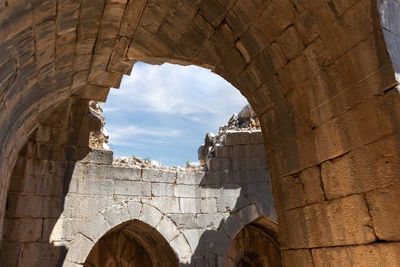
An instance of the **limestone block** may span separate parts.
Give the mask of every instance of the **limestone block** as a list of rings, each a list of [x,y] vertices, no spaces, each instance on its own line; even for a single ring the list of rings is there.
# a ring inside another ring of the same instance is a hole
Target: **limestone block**
[[[234,148],[235,147],[224,145],[217,146],[219,145],[215,146],[215,153],[216,157],[221,158],[228,158],[232,156],[232,148]]]
[[[42,217],[58,217],[63,210],[63,197],[53,197],[21,195],[19,196],[9,196],[8,200],[9,206],[9,217],[34,217],[38,218]]]
[[[7,242],[36,242],[41,239],[42,225],[42,219],[6,219],[4,223],[5,226],[3,239]]]
[[[60,217],[57,222],[53,229],[50,229],[51,233],[52,233],[50,236],[50,240],[46,240],[51,242],[55,241],[59,241],[61,236],[63,240],[70,241],[74,239],[75,235],[76,235],[85,228],[84,227],[88,221],[87,219],[65,218]]]
[[[271,57],[265,49],[264,51],[257,55],[253,62],[251,62],[243,72],[239,75],[238,80],[239,84],[244,90],[251,91],[255,90],[265,83],[274,76],[275,72],[272,62]],[[258,71],[263,68],[262,72]]]
[[[304,187],[305,200],[307,204],[317,203],[322,201],[325,199],[325,195],[323,187],[321,175],[319,166],[316,166],[305,169],[299,175],[300,180]]]
[[[307,249],[303,249],[301,250],[288,250],[282,251],[283,261],[283,265],[288,267],[305,266],[303,267],[311,266],[315,266],[313,262],[313,257],[312,259],[311,251]]]
[[[125,36],[132,37],[133,33],[134,33],[146,3],[146,1],[142,0],[138,1],[128,2],[122,21],[120,31],[120,35]]]
[[[111,227],[104,217],[103,214],[100,213],[98,214],[92,218],[90,220],[85,226],[81,233],[86,237],[90,238],[93,242],[97,242],[107,231],[111,229]]]
[[[376,240],[366,202],[362,196],[358,195],[353,195],[344,198],[312,205],[283,212],[282,216],[279,216],[279,224],[281,236],[281,246],[284,248],[303,248],[363,244],[373,242]],[[303,229],[301,232],[297,229]]]
[[[260,169],[246,170],[246,175],[245,173],[246,180],[247,182],[254,183],[258,182],[267,183],[269,186],[271,183],[270,173],[269,170],[266,168],[262,169]]]
[[[392,166],[397,166],[400,162],[396,148],[396,144],[398,136],[396,135],[381,140],[352,151],[341,157],[322,163],[321,168],[321,172],[327,198],[329,199],[351,194],[364,192],[380,188],[386,187],[397,181],[400,171],[399,169]]]
[[[24,246],[20,261],[21,266],[56,266],[59,258],[65,250],[65,247],[61,246],[54,246],[53,244],[45,243],[25,243]]]
[[[13,175],[11,184],[10,185],[9,192],[18,192],[31,193],[35,193],[36,189],[37,178],[35,176],[29,175],[19,176],[15,176]]]
[[[188,262],[192,254],[192,252],[188,243],[186,239],[182,233],[181,233],[169,243],[177,255],[178,255],[180,262],[184,263]]]
[[[247,176],[247,170],[243,169],[239,169],[234,171],[233,171],[229,174],[229,178],[228,183],[230,184],[234,184],[238,186],[242,186],[246,183],[251,182],[256,182],[251,180],[252,179],[254,179],[255,181],[256,176],[250,177]],[[253,174],[259,170],[250,170],[248,171],[253,171]]]
[[[26,174],[37,175],[47,175],[47,160],[30,159],[26,159],[25,162],[25,170]]]
[[[164,213],[175,213],[179,212],[179,198],[163,197],[154,197],[150,199],[142,199],[142,203],[147,203],[157,208]]]
[[[114,182],[113,180],[87,179],[79,179],[77,185],[77,193],[80,194],[96,196],[96,195],[103,196],[112,196],[114,192]]]
[[[242,208],[237,211],[237,216],[242,222],[245,225],[252,222],[261,216],[255,204]]]
[[[105,211],[103,215],[108,224],[112,227],[114,227],[120,224],[128,221],[131,219],[129,211],[127,205],[117,205],[112,207]]]
[[[139,220],[140,220],[146,223],[155,228],[157,227],[157,226],[160,222],[163,215],[160,211],[153,207],[147,204],[143,204],[139,218]]]
[[[237,1],[227,15],[226,19],[229,24],[236,33],[239,34],[245,30],[250,22],[252,21],[259,10],[263,10],[265,7],[263,1],[252,1],[250,4],[246,1]]]
[[[224,184],[228,183],[229,173],[226,171],[211,171],[209,170],[206,174],[206,185],[209,186],[221,186]]]
[[[166,216],[163,216],[163,217],[158,225],[156,229],[160,232],[164,234],[163,235],[167,242],[169,242],[171,241],[179,235],[180,233],[179,229],[176,226],[171,219]]]
[[[279,46],[277,42],[273,42],[268,48],[271,55],[271,59],[275,70],[277,70],[277,71],[286,64],[286,60],[282,50],[280,46]],[[262,138],[261,141],[262,143]]]
[[[119,195],[138,196],[144,197],[145,196],[151,196],[151,182],[126,181],[122,180],[119,180],[115,181],[115,194]]]
[[[92,150],[81,162],[97,164],[101,164],[110,165],[112,164],[113,156],[113,151],[109,150],[92,149]]]
[[[235,158],[240,158],[245,157],[247,156],[246,145],[236,145],[231,147],[232,149],[232,157]]]
[[[233,239],[236,235],[242,228],[244,225],[243,223],[237,215],[232,214],[225,222],[222,227],[223,231],[227,234],[230,239]]]
[[[245,166],[246,170],[262,169],[266,167],[267,165],[267,160],[265,155],[261,155],[263,156],[251,157],[247,157],[245,161]]]
[[[113,171],[114,171],[111,177],[109,177],[107,178],[119,180],[124,180],[137,181],[141,180],[142,176],[142,170],[139,168],[135,168],[117,167],[113,167]]]
[[[160,197],[158,196],[165,197],[172,197],[173,195],[173,186],[172,184],[158,183],[153,183],[151,184],[152,196]]]
[[[180,229],[191,229],[196,228],[196,217],[191,214],[176,213],[170,215],[171,218],[175,223],[178,227]]]
[[[180,198],[180,206],[181,212],[186,213],[199,213],[201,212],[200,208],[201,204],[201,199],[197,198]]]
[[[77,234],[73,241],[72,240],[71,245],[67,253],[66,257],[66,261],[68,262],[79,263],[83,264],[91,250],[94,245],[93,241],[92,241],[83,235],[81,234]]]
[[[87,83],[85,87],[80,95],[85,99],[97,101],[102,102],[106,102],[108,94],[110,90],[110,88],[109,87],[105,87],[93,85]]]
[[[262,143],[260,144],[250,144],[245,146],[245,155],[248,157],[261,157],[261,158],[265,157],[265,148],[263,144]],[[266,161],[262,164],[266,167],[267,167]],[[252,137],[255,137],[253,136],[257,133],[252,133]]]
[[[216,1],[215,1],[206,0],[201,2],[200,9],[201,12],[210,23],[215,27],[217,27],[221,22],[226,14],[226,8],[220,2]]]
[[[290,92],[298,88],[302,85],[306,83],[311,77],[306,58],[302,54],[292,60],[278,71],[278,76],[282,83],[285,91]]]
[[[271,188],[265,183],[247,183],[249,184],[245,185],[246,194],[250,196],[259,196],[259,197],[268,195],[268,193],[271,194]]]
[[[212,158],[207,162],[208,170],[210,171],[214,171],[218,172],[223,171],[228,171],[232,169],[232,163],[230,158]]]
[[[7,251],[7,255],[5,258],[4,256],[0,257],[0,265],[3,266],[18,266],[19,256],[21,253],[22,248],[22,244],[16,243],[11,243],[3,242],[2,245],[2,249],[3,251]]]
[[[247,169],[246,168],[246,161],[247,159],[242,157],[240,158],[232,158],[232,171],[235,172],[239,171]]]
[[[148,169],[143,169],[143,172],[142,177],[144,181],[158,182],[167,183],[175,183],[176,179],[176,172],[160,170]]]
[[[371,267],[380,266],[386,266],[391,267],[398,266],[400,262],[399,258],[400,252],[400,247],[399,243],[387,243],[383,244],[377,244],[357,246],[341,247],[329,248],[313,249],[312,253],[314,260],[316,266],[325,264],[328,261],[332,267],[347,266]]]
[[[179,42],[173,53],[173,57],[183,58],[187,59],[191,59],[198,54],[204,42],[208,40],[211,37],[215,30],[213,26],[200,14],[196,14],[195,16],[189,24],[187,29],[183,33]]]
[[[218,199],[218,212],[223,212],[221,213],[232,211],[235,207],[238,201],[238,197],[236,196],[227,196],[223,195],[222,197]]]
[[[225,218],[227,216],[217,213],[214,214],[198,214],[197,217],[197,226],[204,229],[218,229],[221,223]]]
[[[198,185],[202,183],[205,179],[206,174],[204,172],[192,171],[181,171],[177,172],[177,178],[176,182],[177,184],[181,184]]]
[[[219,197],[222,193],[221,194],[222,190],[221,188],[213,188],[203,187],[205,188],[201,188],[201,197]]]
[[[83,177],[90,179],[113,179],[115,174],[114,172],[115,170],[113,166],[109,165],[103,165],[91,164],[87,164],[86,167],[85,172],[84,170],[85,176]]]
[[[138,219],[141,212],[142,204],[139,202],[134,201],[130,201],[129,203],[128,201],[128,209],[130,216],[131,219]]]
[[[232,146],[237,145],[241,145],[250,144],[252,141],[252,133],[248,131],[237,131],[239,132],[228,131],[226,137],[225,141],[225,145]]]
[[[216,198],[202,198],[200,202],[200,212],[203,213],[216,213],[217,211],[217,203]]]
[[[304,49],[304,45],[295,27],[293,26],[285,30],[285,31],[277,40],[277,42],[282,49],[286,59],[288,61],[294,58],[298,53]]]
[[[400,200],[400,183],[395,185],[382,189],[371,191],[366,193],[366,197],[368,204],[369,210],[372,218],[372,222],[375,232],[377,236],[380,240],[391,241],[400,241],[400,208],[398,204]]]
[[[74,218],[88,218],[92,216],[99,211],[114,204],[114,199],[113,201],[112,196],[108,197],[104,196],[105,197],[97,196],[84,196],[73,194],[65,196],[64,208],[63,212],[64,216]]]
[[[74,92],[84,89],[86,85],[89,72],[86,70],[82,70],[84,71],[75,72],[75,75],[74,73],[72,83],[71,87],[71,90]],[[73,64],[72,62],[71,64]]]
[[[212,244],[211,251],[216,254],[225,256],[228,250],[231,243],[231,239],[223,232],[218,232],[218,234],[214,236],[212,241],[214,241]]]
[[[200,195],[200,191],[196,185],[175,185],[174,188],[174,196],[177,197],[191,197],[193,198]]]

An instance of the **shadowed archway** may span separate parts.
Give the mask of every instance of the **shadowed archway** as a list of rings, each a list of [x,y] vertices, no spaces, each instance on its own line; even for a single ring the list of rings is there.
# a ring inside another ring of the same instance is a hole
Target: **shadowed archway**
[[[398,139],[400,115],[396,75],[398,68],[397,48],[400,40],[397,24],[399,4],[394,0],[310,1],[285,0],[189,1],[178,0],[162,1],[149,0],[121,1],[48,1],[37,0],[33,1],[0,1],[0,184],[1,217],[3,221],[11,175],[19,153],[31,134],[44,119],[47,110],[61,104],[73,95],[87,99],[104,100],[110,87],[118,87],[122,75],[130,72],[133,63],[138,60],[157,64],[165,61],[209,67],[234,85],[246,96],[260,118],[269,162],[281,233],[281,241],[285,264],[296,267],[294,258],[300,258],[304,266],[321,266],[326,259],[343,255],[340,265],[352,263],[362,251],[373,251],[372,261],[395,263],[399,257],[400,225],[394,215],[400,212],[397,203],[400,198],[398,181],[400,156]]]
[[[91,266],[95,267],[110,266],[132,266],[155,267],[159,266],[174,267],[178,266],[178,261],[172,249],[168,243],[157,230],[146,224],[138,220],[134,220],[122,224],[114,228],[104,235],[94,246],[88,256],[83,266]]]

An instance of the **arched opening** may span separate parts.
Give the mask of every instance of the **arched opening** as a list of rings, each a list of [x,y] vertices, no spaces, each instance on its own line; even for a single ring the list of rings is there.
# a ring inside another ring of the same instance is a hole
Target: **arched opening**
[[[112,229],[99,239],[91,250],[84,264],[85,267],[105,267],[112,266],[163,267],[174,267],[178,266],[178,260],[171,247],[161,234],[155,229],[147,224],[138,220],[134,220],[122,224]]]
[[[280,248],[278,240],[277,228],[277,224],[270,219],[262,217],[244,226],[235,236],[228,250],[226,257],[226,266],[233,267],[276,267],[283,266],[281,257]]]
[[[1,221],[5,215],[7,193],[18,154],[49,108],[57,105],[74,95],[88,99],[96,99],[104,96],[110,87],[117,87],[123,73],[129,73],[132,62],[143,59],[167,59],[209,66],[239,88],[261,116],[281,228],[281,243],[288,266],[296,266],[299,256],[303,266],[322,266],[327,259],[341,255],[343,265],[356,261],[366,251],[374,251],[375,261],[392,263],[398,258],[400,229],[397,216],[399,196],[398,171],[399,155],[399,97],[395,73],[397,53],[388,53],[388,47],[395,52],[399,42],[397,26],[397,2],[393,0],[327,1],[297,1],[283,0],[261,1],[157,1],[40,1],[27,5],[14,1],[1,1],[0,87],[0,133]],[[385,27],[388,31],[385,40],[382,35]],[[387,8],[377,10],[383,2]],[[45,145],[38,150],[46,154]]]
[[[114,152],[114,157],[136,157],[141,159],[154,160],[166,166],[187,166],[186,162],[198,162],[198,148],[203,142],[207,132],[217,133],[219,128],[227,123],[229,119],[234,113],[238,113],[247,103],[245,97],[234,87],[220,76],[207,69],[193,65],[188,66],[166,63],[159,65],[152,65],[141,62],[136,62],[130,75],[124,76],[118,90],[111,90],[103,106],[105,126],[108,137],[108,144]]]

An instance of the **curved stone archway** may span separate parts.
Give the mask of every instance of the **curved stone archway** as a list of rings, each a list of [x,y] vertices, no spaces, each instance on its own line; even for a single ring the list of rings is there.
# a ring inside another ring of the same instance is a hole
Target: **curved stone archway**
[[[269,1],[185,1],[181,0],[161,1],[46,1],[0,1],[0,189],[0,220],[4,218],[6,200],[11,174],[19,152],[32,132],[51,110],[73,95],[88,99],[105,100],[109,87],[118,87],[122,75],[129,73],[134,61],[191,63],[211,68],[237,87],[248,99],[261,119],[280,227],[282,248],[287,265],[296,265],[292,257],[301,258],[304,266],[321,265],[325,259],[337,255],[346,255],[341,265],[356,261],[361,250],[373,250],[376,261],[396,262],[394,255],[399,255],[400,227],[396,215],[400,212],[396,204],[400,198],[398,163],[400,159],[398,136],[399,130],[399,94],[396,87],[398,35],[396,12],[398,4],[395,0],[307,1],[273,0]]]
[[[253,204],[234,210],[228,218],[219,226],[218,231],[207,231],[203,233],[199,241],[197,248],[194,252],[194,259],[200,255],[206,255],[206,262],[209,264],[219,266],[227,266],[230,262],[227,256],[230,252],[230,249],[235,241],[236,236],[248,225],[255,227],[270,237],[271,243],[276,251],[280,254],[280,249],[278,241],[278,225],[276,221],[268,216],[270,214],[264,214],[262,207],[257,204]]]
[[[228,250],[226,257],[226,266],[245,267],[243,266],[260,267],[276,267],[283,266],[278,239],[278,227],[277,223],[270,219],[265,217],[262,217],[246,225],[237,233]]]
[[[98,240],[85,261],[84,266],[92,266],[96,267],[107,266],[133,266],[154,267],[159,266],[174,267],[178,266],[178,259],[170,246],[167,242],[154,228],[138,220],[134,220],[122,224],[112,229]]]
[[[185,237],[170,218],[162,213],[156,208],[148,204],[135,201],[127,201],[129,202],[110,207],[100,212],[96,215],[86,224],[84,229],[74,237],[65,259],[64,266],[69,266],[69,264],[83,264],[90,258],[90,254],[96,244],[104,237],[108,240],[117,238],[125,232],[130,239],[135,241],[131,243],[131,247],[139,243],[138,250],[142,247],[150,258],[153,266],[162,266],[162,257],[174,266],[179,262],[184,263],[189,262],[192,254],[190,247]],[[157,256],[157,250],[149,252],[151,245],[154,250],[154,244],[160,244],[160,248],[165,255],[158,259],[161,261],[154,261],[152,258]],[[99,249],[105,241],[101,241],[95,251],[92,261],[96,261],[97,253]],[[175,260],[171,260],[170,248],[173,252]]]

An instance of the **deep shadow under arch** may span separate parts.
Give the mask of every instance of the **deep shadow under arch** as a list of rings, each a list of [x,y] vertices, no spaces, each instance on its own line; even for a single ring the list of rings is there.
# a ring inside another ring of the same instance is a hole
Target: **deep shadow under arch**
[[[105,235],[98,240],[90,252],[84,264],[85,267],[125,266],[156,267],[174,267],[178,266],[178,260],[171,247],[161,234],[157,230],[145,223],[138,220],[133,220],[121,224],[108,231]]]

